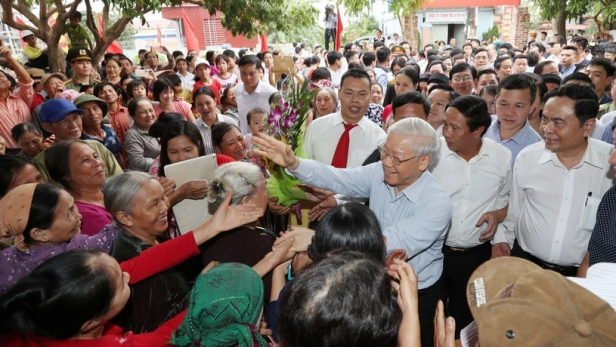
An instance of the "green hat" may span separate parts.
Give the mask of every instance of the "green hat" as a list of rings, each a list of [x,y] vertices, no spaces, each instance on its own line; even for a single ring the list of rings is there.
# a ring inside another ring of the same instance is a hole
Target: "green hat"
[[[190,346],[217,347],[227,347],[235,346],[244,347],[267,346],[267,343],[259,333],[256,325],[262,313],[264,292],[263,282],[257,272],[248,266],[236,263],[226,263],[215,267],[198,277],[190,295],[190,303],[183,322],[174,333],[172,339],[172,344],[179,347]]]
[[[89,94],[83,94],[78,97],[73,101],[74,105],[78,108],[83,104],[87,103],[88,102],[96,102],[99,106],[103,112],[103,116],[107,115],[108,111],[108,105],[101,99],[93,95]]]
[[[91,53],[89,49],[76,47],[77,48],[71,48],[68,52],[66,58],[67,62],[72,62],[78,60],[91,60]]]

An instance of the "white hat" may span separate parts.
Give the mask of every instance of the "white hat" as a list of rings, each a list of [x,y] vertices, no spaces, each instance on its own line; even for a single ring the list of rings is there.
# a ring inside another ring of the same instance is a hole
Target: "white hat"
[[[24,30],[23,32],[22,30],[21,37],[22,41],[24,38],[35,34],[32,31],[28,30]]]
[[[195,70],[199,65],[204,64],[206,64],[209,68],[210,66],[209,62],[205,59],[198,59],[196,63],[195,64]]]

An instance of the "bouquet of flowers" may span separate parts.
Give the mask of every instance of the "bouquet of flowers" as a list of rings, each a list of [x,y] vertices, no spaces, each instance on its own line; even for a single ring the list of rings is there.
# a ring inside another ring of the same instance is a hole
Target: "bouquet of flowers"
[[[267,134],[276,138],[284,143],[289,144],[297,156],[301,158],[306,158],[303,146],[303,140],[306,128],[306,118],[310,108],[310,104],[315,92],[310,90],[309,81],[307,80],[301,85],[291,82],[288,93],[284,96],[280,95],[276,97],[271,105],[271,110],[265,125]],[[305,193],[296,186],[302,182],[285,172],[283,168],[264,158],[267,167],[271,174],[268,184],[268,196],[273,197],[278,197],[278,204],[286,206],[297,204],[299,200],[306,199]]]

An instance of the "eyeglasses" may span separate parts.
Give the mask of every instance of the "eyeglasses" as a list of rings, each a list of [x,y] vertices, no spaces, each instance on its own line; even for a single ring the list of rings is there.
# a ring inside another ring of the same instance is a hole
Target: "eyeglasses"
[[[474,79],[470,76],[467,76],[462,78],[456,77],[451,80],[455,83],[466,82],[470,82]]]
[[[399,166],[403,163],[411,160],[417,158],[417,156],[412,157],[404,160],[402,160],[386,152],[384,148],[384,144],[382,144],[378,146],[381,161],[383,160],[387,157],[389,157],[392,162],[394,166]]]
[[[240,173],[238,173],[239,177],[242,178],[246,185],[249,185],[255,188],[256,188],[256,185],[252,183],[248,180],[244,174]]]
[[[68,128],[72,122],[76,123],[81,123],[82,119],[82,115],[81,114],[77,114],[71,117],[68,116],[66,117],[62,120],[55,123],[58,124],[64,128]]]

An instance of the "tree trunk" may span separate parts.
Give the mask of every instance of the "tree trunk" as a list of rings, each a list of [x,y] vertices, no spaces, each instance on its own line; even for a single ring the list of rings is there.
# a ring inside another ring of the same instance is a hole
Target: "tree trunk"
[[[409,13],[411,14],[406,14],[404,17],[404,24],[403,28],[404,32],[404,35],[406,39],[409,43],[412,50],[418,49],[417,48],[417,37],[415,33],[416,31],[413,24],[413,20],[414,12]]]
[[[564,1],[563,4],[562,8],[557,14],[553,22],[553,27],[555,32],[566,38],[567,34],[566,29],[566,23],[567,19],[566,14],[566,4]]]

